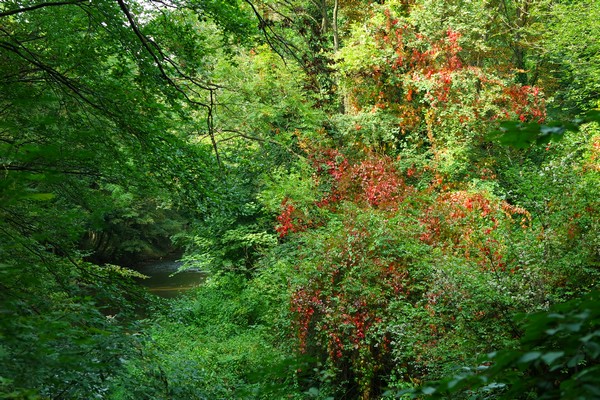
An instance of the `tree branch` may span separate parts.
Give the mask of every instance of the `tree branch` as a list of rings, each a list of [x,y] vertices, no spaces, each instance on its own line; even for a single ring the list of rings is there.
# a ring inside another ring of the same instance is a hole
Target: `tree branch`
[[[123,0],[116,0],[127,19],[131,28],[136,36],[137,36],[142,45],[152,58],[160,72],[162,77],[167,81],[167,83],[184,96],[185,99],[189,102],[209,109],[210,105],[191,99],[187,93],[170,77],[164,67],[163,62],[166,62],[174,68],[177,73],[183,78],[189,81],[194,85],[205,90],[211,90],[217,87],[217,85],[207,85],[203,84],[196,79],[185,74],[179,69],[175,62],[165,55],[157,44],[142,33],[127,6]]]
[[[299,158],[304,159],[305,157],[299,154],[290,148],[281,143],[271,139],[258,137],[259,136],[253,136],[234,129],[222,129],[218,132],[223,132],[232,133],[236,135],[245,139],[266,143],[274,144],[283,148]],[[230,140],[232,137],[224,139],[220,141]]]
[[[273,42],[271,36],[277,40],[284,48],[286,52],[290,54],[297,62],[301,63],[300,58],[296,54],[294,50],[295,46],[289,43],[277,34],[265,19],[261,15],[253,3],[249,0],[244,0],[252,9],[254,14],[259,22],[259,28],[263,34],[264,38],[271,49],[283,60],[284,64],[286,63],[286,59]],[[267,32],[270,31],[271,33]]]
[[[0,18],[8,16],[31,11],[42,8],[54,6],[73,5],[85,2],[89,0],[74,0],[72,1],[54,2],[40,3],[32,6],[15,9],[2,12],[0,12]]]
[[[208,133],[209,133],[213,148],[215,152],[216,159],[220,170],[223,171],[223,168],[221,162],[217,144],[214,133],[214,124],[213,113],[215,104],[214,95],[215,97],[214,90],[210,89],[210,105],[208,109],[207,119],[207,123]]]

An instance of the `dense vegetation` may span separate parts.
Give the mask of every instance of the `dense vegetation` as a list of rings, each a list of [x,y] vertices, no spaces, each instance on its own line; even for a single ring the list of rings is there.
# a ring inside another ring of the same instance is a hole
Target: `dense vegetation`
[[[435,398],[504,399],[600,399],[600,112],[600,2],[589,0],[389,0],[381,1],[175,0],[5,0],[0,7],[0,399],[328,399]],[[149,295],[133,282],[136,273],[125,266],[162,256],[183,249],[184,267],[210,271],[206,284],[170,302]]]

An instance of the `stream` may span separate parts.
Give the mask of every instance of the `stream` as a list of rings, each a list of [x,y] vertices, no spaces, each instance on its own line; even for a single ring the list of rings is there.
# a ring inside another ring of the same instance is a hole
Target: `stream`
[[[150,292],[156,295],[166,298],[173,298],[199,285],[205,281],[207,273],[197,270],[188,270],[174,274],[183,263],[177,260],[159,260],[138,265],[131,268],[149,277],[146,279],[138,279],[140,285],[147,287]]]

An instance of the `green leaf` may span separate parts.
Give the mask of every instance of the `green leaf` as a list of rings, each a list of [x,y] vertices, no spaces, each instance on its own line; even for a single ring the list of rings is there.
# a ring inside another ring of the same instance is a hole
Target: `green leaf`
[[[423,387],[421,390],[423,394],[427,395],[431,395],[435,393],[436,392],[436,388],[428,386],[429,387]]]
[[[529,352],[524,354],[518,361],[519,364],[529,363],[540,358],[542,354],[542,353],[538,351],[533,351],[535,352]]]
[[[553,121],[545,124],[535,123],[527,123],[516,121],[504,121],[500,123],[500,128],[488,134],[488,140],[497,141],[502,144],[516,148],[523,149],[528,147],[535,143],[539,145],[562,139],[566,131],[570,131],[577,132],[582,124],[592,122],[600,122],[600,110],[591,110],[586,113],[583,118],[576,119],[572,121]]]
[[[554,362],[565,354],[562,350],[558,352],[549,352],[542,355],[541,358],[547,365],[551,366]]]
[[[600,355],[600,344],[593,342],[589,341],[591,342],[586,342],[585,345],[586,350],[590,355],[593,359],[597,359]]]
[[[571,323],[573,324],[568,324],[564,325],[567,329],[569,331],[574,332],[578,332],[581,330],[582,324],[583,323]]]
[[[584,122],[600,122],[600,110],[589,110],[585,115],[583,119]]]
[[[572,368],[576,366],[584,359],[584,355],[582,354],[577,354],[574,356],[568,361],[567,366],[570,368]]]
[[[581,338],[580,341],[584,342],[584,343],[588,342],[595,337],[600,337],[600,330],[597,330]]]

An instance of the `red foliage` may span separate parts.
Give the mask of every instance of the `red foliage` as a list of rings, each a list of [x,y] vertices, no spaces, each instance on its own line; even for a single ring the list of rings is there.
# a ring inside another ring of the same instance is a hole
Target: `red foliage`
[[[533,122],[542,123],[545,119],[545,101],[537,87],[527,86],[515,86],[517,85],[508,87],[504,91],[509,99],[509,109],[512,114],[507,115],[507,118],[517,118],[522,122]]]
[[[375,207],[382,205],[395,206],[400,198],[400,190],[403,184],[402,180],[398,175],[389,158],[385,157],[377,159],[368,159],[353,167],[351,176],[359,181],[362,191],[361,195],[368,204]]]
[[[347,269],[336,265],[324,265],[319,268],[319,276],[312,280],[310,287],[301,287],[294,292],[291,300],[290,309],[294,316],[294,324],[300,351],[304,353],[307,349],[308,341],[312,336],[313,345],[318,342],[326,343],[329,357],[333,360],[348,359],[356,359],[359,349],[367,349],[375,343],[383,343],[385,336],[377,336],[372,329],[385,318],[387,301],[401,294],[408,295],[408,274],[404,268],[393,263],[383,267],[375,258],[372,265],[364,276],[349,274]],[[365,292],[357,297],[356,288],[366,288]],[[367,276],[372,274],[371,278],[367,280]]]
[[[296,208],[291,202],[288,198],[287,198],[282,201],[282,210],[279,216],[277,216],[277,220],[280,224],[275,227],[275,231],[279,233],[280,238],[283,238],[291,232],[297,232],[306,229],[306,227],[302,222],[302,218],[299,216]]]
[[[491,72],[476,66],[466,65],[461,58],[460,32],[449,28],[441,39],[429,38],[418,32],[414,26],[399,21],[388,10],[385,25],[379,27],[375,37],[375,42],[385,62],[368,66],[351,90],[352,100],[357,109],[381,108],[395,112],[401,120],[401,126],[404,132],[414,130],[425,118],[425,114],[432,109],[443,111],[454,105],[462,110],[455,115],[462,124],[471,123],[476,120],[489,122],[503,118],[542,122],[545,117],[545,106],[543,98],[537,87],[514,85],[512,76],[497,76],[498,70]],[[480,102],[483,97],[487,104],[496,103],[501,110],[487,110],[485,115],[480,114]]]
[[[520,223],[523,228],[527,226],[530,218],[529,213],[524,209],[496,200],[491,200],[482,193],[474,193],[463,191],[455,191],[440,194],[435,203],[430,206],[420,220],[424,228],[420,240],[430,245],[438,247],[453,253],[460,249],[465,259],[477,262],[483,270],[494,269],[504,270],[506,264],[503,260],[501,243],[492,235],[500,226],[499,219],[505,216],[511,221],[516,215],[521,217]]]
[[[317,255],[307,255],[307,268],[298,267],[303,283],[292,288],[290,310],[299,351],[320,357],[343,374],[352,371],[360,388],[369,385],[373,370],[390,364],[394,347],[390,343],[390,332],[383,328],[395,318],[392,310],[399,301],[410,302],[410,308],[428,313],[432,320],[425,323],[422,328],[432,339],[423,341],[415,355],[415,363],[425,365],[430,361],[420,359],[420,353],[436,347],[436,342],[447,333],[447,327],[434,321],[440,318],[435,311],[445,301],[443,293],[423,291],[423,282],[416,284],[409,267],[412,261],[394,250],[402,241],[412,241],[412,246],[426,248],[430,246],[454,257],[462,256],[483,273],[509,271],[515,267],[507,267],[505,247],[499,234],[502,223],[512,220],[526,226],[530,217],[526,211],[496,199],[484,192],[471,192],[445,188],[437,182],[420,191],[408,184],[419,171],[411,167],[404,176],[397,170],[392,159],[371,154],[366,159],[353,162],[336,150],[313,151],[311,158],[316,171],[313,177],[325,194],[314,206],[336,213],[342,224],[323,225],[326,233],[318,237],[320,248]],[[282,213],[278,218],[280,235],[305,229],[310,225],[289,200],[282,202]],[[393,218],[408,211],[410,215],[387,226],[388,217]],[[419,215],[420,229],[414,225],[414,215]]]
[[[348,159],[335,149],[325,149],[320,152],[316,152],[311,156],[317,172],[316,181],[320,183],[329,185],[326,195],[317,203],[317,207],[329,207],[340,201],[345,200],[360,203],[364,202],[373,207],[393,208],[397,205],[406,189],[404,181],[394,166],[392,159],[388,157],[372,156],[355,164],[351,164]]]
[[[299,342],[299,347],[301,352],[305,352],[306,348],[306,342],[309,332],[309,326],[313,315],[316,309],[321,309],[322,304],[319,298],[320,291],[318,290],[312,293],[303,288],[299,288],[291,299],[290,311],[298,316],[295,320],[297,335]]]

